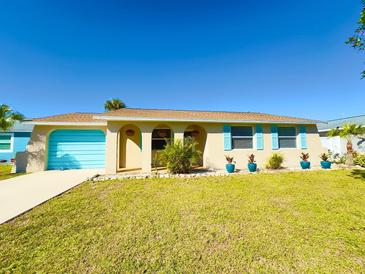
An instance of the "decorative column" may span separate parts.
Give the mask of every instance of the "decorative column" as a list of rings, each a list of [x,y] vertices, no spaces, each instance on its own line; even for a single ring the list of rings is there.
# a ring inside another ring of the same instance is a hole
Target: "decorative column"
[[[120,129],[123,125],[121,124],[108,122],[106,136],[106,164],[105,168],[106,174],[116,174],[117,172],[118,160],[118,134]]]
[[[152,168],[152,136],[153,126],[140,126],[142,137],[142,172],[151,172]]]
[[[186,125],[182,125],[178,124],[179,125],[172,125],[171,128],[173,132],[174,136],[174,140],[179,140],[177,139],[183,140],[184,138],[184,132],[186,128]]]

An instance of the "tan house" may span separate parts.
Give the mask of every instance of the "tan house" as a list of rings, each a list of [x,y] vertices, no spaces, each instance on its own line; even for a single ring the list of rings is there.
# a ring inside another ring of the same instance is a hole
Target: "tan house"
[[[219,169],[225,169],[225,155],[234,156],[237,169],[247,169],[247,156],[252,153],[256,155],[258,167],[264,168],[268,158],[273,152],[280,152],[285,157],[284,166],[289,167],[299,167],[299,156],[301,152],[308,152],[311,156],[312,165],[319,165],[320,160],[318,156],[323,151],[316,125],[317,121],[291,117],[249,112],[182,111],[176,110],[131,109],[127,108],[101,114],[91,113],[72,113],[33,119],[34,128],[26,151],[17,155],[17,167],[18,171],[32,172],[51,169],[105,168],[105,173],[110,174],[131,170],[139,170],[150,173],[155,153],[164,148],[167,139],[182,139],[189,136],[197,140],[202,156],[200,163],[204,168]]]

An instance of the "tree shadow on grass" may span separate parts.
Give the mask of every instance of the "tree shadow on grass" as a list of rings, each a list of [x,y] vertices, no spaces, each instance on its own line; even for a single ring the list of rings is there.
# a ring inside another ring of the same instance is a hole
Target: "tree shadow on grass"
[[[355,169],[353,170],[352,170],[350,175],[348,175],[354,178],[357,179],[365,180],[365,170]]]

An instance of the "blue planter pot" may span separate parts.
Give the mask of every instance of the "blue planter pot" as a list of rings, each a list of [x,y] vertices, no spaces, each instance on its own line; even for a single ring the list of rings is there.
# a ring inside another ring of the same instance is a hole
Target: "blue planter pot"
[[[233,173],[235,170],[235,165],[233,164],[226,164],[226,169],[228,173]]]
[[[331,162],[327,161],[321,161],[320,163],[322,168],[325,169],[330,169],[331,167]]]
[[[255,163],[249,163],[248,166],[248,170],[251,172],[255,172],[257,169],[257,164]]]
[[[300,164],[303,170],[304,169],[310,169],[310,162],[308,161],[301,161]]]

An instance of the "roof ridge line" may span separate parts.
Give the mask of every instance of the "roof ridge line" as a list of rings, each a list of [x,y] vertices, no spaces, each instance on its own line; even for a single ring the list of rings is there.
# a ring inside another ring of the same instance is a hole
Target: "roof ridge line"
[[[114,110],[109,112],[99,113],[100,114],[106,114],[114,112],[125,109],[134,110],[142,110],[149,111],[147,110],[160,111],[169,111],[188,112],[200,112],[219,113],[233,113],[237,114],[241,113],[256,114],[266,115],[275,116],[282,116],[282,117],[299,119],[308,120],[314,120],[316,119],[311,119],[299,117],[291,116],[287,115],[283,115],[268,113],[261,112],[247,111],[233,111],[213,110],[195,110],[189,109],[191,110],[185,109],[168,109],[142,108],[120,108],[122,109]]]
[[[334,119],[330,120],[327,120],[327,122],[335,121],[347,119],[360,117],[365,116],[365,114],[361,115],[358,115],[352,116],[341,118]]]

